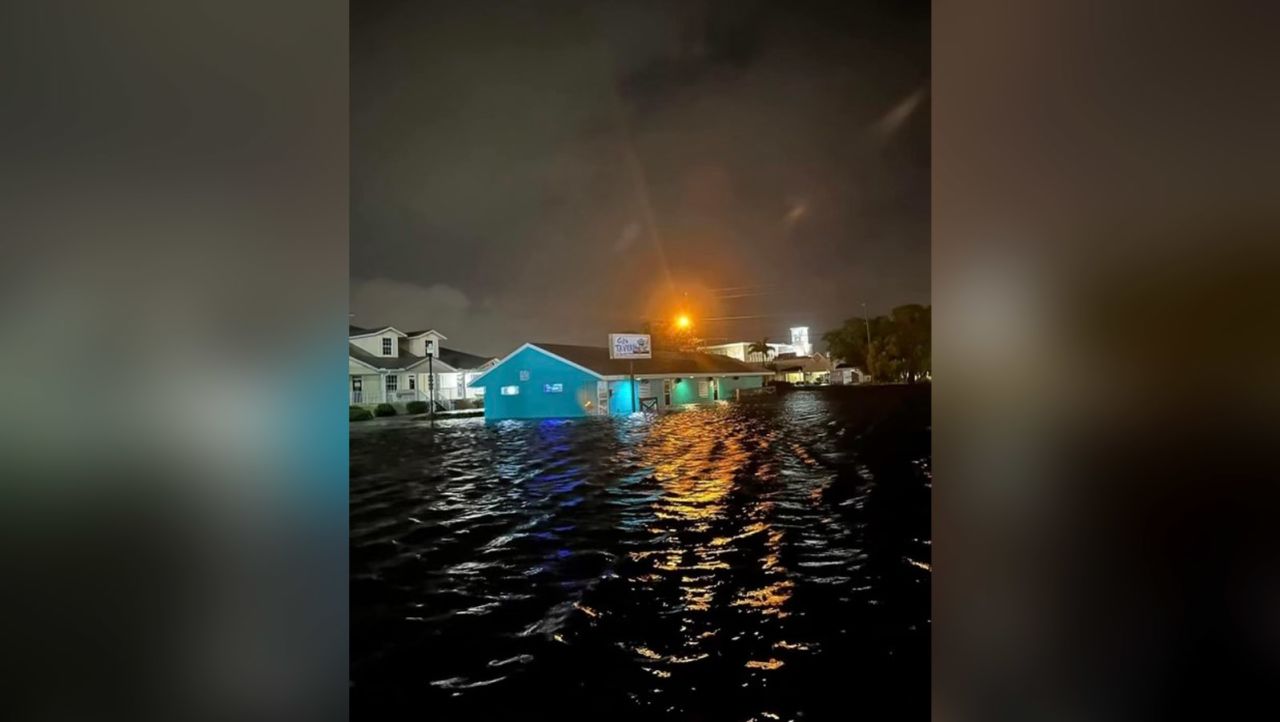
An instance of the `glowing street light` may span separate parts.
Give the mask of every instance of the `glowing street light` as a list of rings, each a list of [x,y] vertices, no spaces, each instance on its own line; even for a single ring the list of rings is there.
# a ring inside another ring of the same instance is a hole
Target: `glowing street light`
[[[675,324],[677,328],[682,329],[687,329],[691,326],[691,321],[687,315],[681,314],[675,320]]]

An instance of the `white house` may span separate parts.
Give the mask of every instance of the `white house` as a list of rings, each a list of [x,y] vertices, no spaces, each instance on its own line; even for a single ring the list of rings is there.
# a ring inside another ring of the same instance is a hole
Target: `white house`
[[[767,346],[773,351],[767,356],[759,352],[752,353],[747,350],[756,342],[748,341],[735,342],[699,347],[698,351],[705,353],[724,356],[748,363],[762,364],[770,359],[783,354],[793,354],[800,355],[798,348],[790,344],[768,343]]]
[[[830,378],[830,383],[834,385],[853,385],[867,383],[871,380],[870,376],[864,373],[861,369],[845,363],[839,363],[835,369],[831,371]]]
[[[460,400],[483,396],[483,389],[468,388],[466,384],[497,360],[443,348],[439,344],[447,337],[432,329],[407,332],[388,326],[373,329],[349,326],[349,400],[351,404],[400,403],[435,399],[443,408],[451,408]]]

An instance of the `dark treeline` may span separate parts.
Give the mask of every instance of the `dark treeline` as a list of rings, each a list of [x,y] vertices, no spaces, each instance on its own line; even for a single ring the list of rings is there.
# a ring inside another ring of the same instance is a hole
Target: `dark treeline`
[[[855,317],[847,319],[841,327],[827,332],[822,335],[831,356],[862,370],[877,381],[903,381],[911,383],[931,377],[931,306],[910,304],[894,308],[889,315],[870,318]]]

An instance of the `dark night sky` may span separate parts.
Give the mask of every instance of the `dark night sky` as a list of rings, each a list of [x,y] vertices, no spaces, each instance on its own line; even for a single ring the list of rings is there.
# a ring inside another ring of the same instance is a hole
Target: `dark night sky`
[[[687,304],[697,318],[745,315],[758,318],[700,323],[701,334],[711,338],[784,340],[790,325],[809,325],[814,338],[862,308],[881,313],[902,302],[929,303],[929,3],[920,2],[695,2],[390,2],[352,2],[352,127],[351,306],[354,323],[436,328],[448,336],[450,347],[501,355],[525,340],[604,344],[608,331],[635,330],[643,319]],[[744,285],[765,293],[709,292]]]

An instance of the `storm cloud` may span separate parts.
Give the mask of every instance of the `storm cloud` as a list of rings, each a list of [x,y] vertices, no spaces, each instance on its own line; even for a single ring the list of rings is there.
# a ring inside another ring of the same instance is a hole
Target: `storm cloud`
[[[605,2],[421,3],[361,2],[352,6],[352,150],[351,307],[355,324],[398,323],[439,328],[458,347],[496,355],[526,340],[602,343],[608,331],[633,328],[689,294],[703,316],[749,318],[705,324],[703,335],[735,338],[782,337],[790,325],[809,324],[817,334],[867,306],[874,311],[929,298],[928,4],[728,2]],[[707,289],[761,286],[768,292],[728,299]]]

